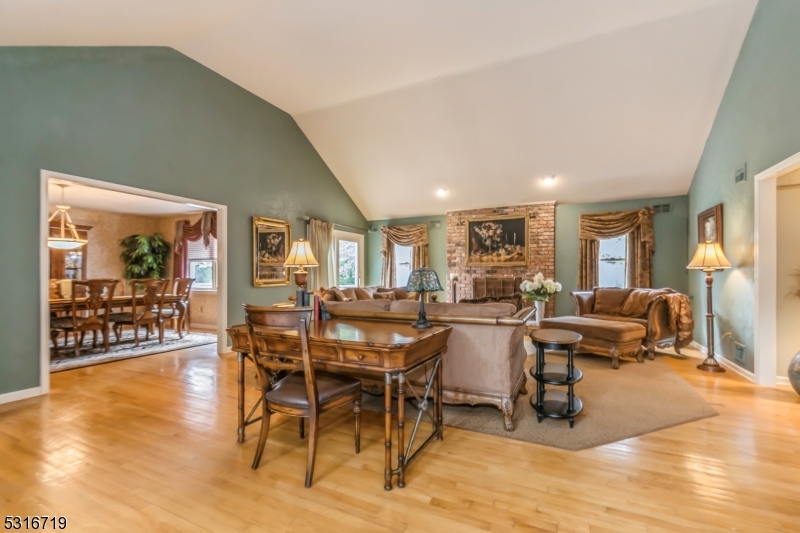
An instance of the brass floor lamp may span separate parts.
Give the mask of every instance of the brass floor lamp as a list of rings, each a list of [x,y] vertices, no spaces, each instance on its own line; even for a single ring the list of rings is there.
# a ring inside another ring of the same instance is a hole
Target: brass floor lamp
[[[708,241],[699,244],[694,256],[686,269],[701,270],[706,273],[707,299],[707,311],[706,315],[707,331],[707,358],[696,368],[710,372],[726,372],[715,358],[714,347],[714,317],[712,299],[713,271],[731,268],[731,264],[724,254],[720,243]]]

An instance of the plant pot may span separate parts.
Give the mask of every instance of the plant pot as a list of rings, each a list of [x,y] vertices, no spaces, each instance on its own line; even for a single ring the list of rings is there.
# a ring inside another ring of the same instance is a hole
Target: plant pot
[[[534,322],[537,326],[544,317],[545,319],[545,311],[546,301],[538,300],[534,300],[534,304],[536,311]]]
[[[797,393],[800,394],[800,352],[798,352],[791,361],[788,368],[787,373],[789,381],[792,386]]]

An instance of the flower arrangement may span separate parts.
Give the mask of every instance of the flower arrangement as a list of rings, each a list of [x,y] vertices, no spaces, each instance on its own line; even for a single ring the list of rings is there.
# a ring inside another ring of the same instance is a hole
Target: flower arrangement
[[[533,281],[525,280],[520,284],[520,289],[523,293],[523,298],[536,301],[548,301],[550,296],[562,290],[562,285],[550,279],[545,279],[542,273],[540,272],[534,276]]]

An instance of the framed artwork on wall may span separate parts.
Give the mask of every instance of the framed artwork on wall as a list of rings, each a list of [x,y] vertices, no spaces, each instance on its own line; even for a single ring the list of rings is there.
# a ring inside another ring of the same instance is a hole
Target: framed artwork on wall
[[[527,215],[511,215],[509,216],[498,216],[467,219],[465,226],[465,237],[467,266],[524,266],[528,264],[529,254],[529,220]]]
[[[718,204],[698,214],[697,225],[698,223],[698,244],[709,241],[723,243],[723,204]]]
[[[253,221],[253,283],[255,287],[263,287],[289,285],[289,269],[283,266],[291,243],[290,226],[288,221],[254,216]]]

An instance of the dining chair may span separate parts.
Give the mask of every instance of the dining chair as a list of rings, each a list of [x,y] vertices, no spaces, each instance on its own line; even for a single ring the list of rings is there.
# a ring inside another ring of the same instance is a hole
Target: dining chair
[[[300,437],[304,437],[304,419],[308,417],[310,426],[305,487],[309,488],[312,482],[319,426],[319,414],[352,401],[355,421],[355,452],[360,453],[361,382],[355,378],[328,372],[315,370],[312,365],[309,350],[308,329],[313,307],[284,308],[262,307],[244,304],[251,354],[257,370],[262,396],[262,408],[261,429],[252,468],[258,469],[266,442],[270,425],[270,417],[273,412],[300,418]],[[301,362],[286,362],[273,355],[261,353],[260,345],[256,340],[259,329],[289,331],[297,330],[300,342]],[[270,377],[281,371],[294,371],[272,385]]]
[[[150,331],[152,326],[158,327],[158,337],[159,343],[163,343],[164,337],[164,323],[163,312],[165,291],[169,280],[163,279],[139,279],[130,281],[132,300],[131,312],[120,312],[111,314],[110,321],[114,323],[114,330],[117,342],[121,340],[121,331],[123,326],[129,325],[133,327],[134,333],[135,347],[139,347],[139,330],[142,326],[146,328],[145,340],[149,340]]]
[[[163,315],[165,320],[173,320],[174,329],[178,332],[180,338],[183,338],[183,330],[185,326],[188,335],[188,314],[189,298],[194,278],[175,278],[173,282],[173,295],[180,296],[180,301],[166,305],[163,310]]]
[[[111,309],[112,298],[117,284],[117,280],[109,279],[95,279],[93,280],[72,280],[71,287],[71,315],[64,317],[52,317],[50,326],[51,336],[54,344],[55,356],[59,355],[57,343],[58,332],[64,332],[66,338],[69,333],[73,334],[75,356],[79,356],[86,331],[92,331],[92,347],[97,348],[97,331],[102,331],[105,353],[110,351],[109,340]],[[83,312],[87,316],[79,316],[79,312]],[[78,303],[80,299],[82,304],[79,309]]]

